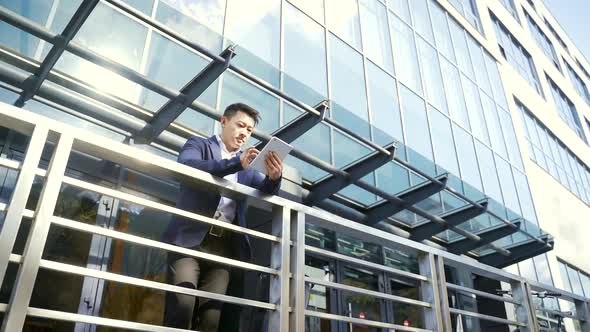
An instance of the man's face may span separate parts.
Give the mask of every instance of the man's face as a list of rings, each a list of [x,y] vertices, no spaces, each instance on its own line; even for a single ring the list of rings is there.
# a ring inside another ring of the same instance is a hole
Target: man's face
[[[254,128],[254,120],[244,112],[238,111],[235,115],[230,118],[223,116],[221,119],[222,130],[221,135],[222,140],[228,149],[231,151],[237,150],[247,142],[251,135]]]

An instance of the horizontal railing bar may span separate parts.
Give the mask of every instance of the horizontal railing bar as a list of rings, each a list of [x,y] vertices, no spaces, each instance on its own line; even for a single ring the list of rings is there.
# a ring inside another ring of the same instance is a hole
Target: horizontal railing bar
[[[135,331],[162,332],[190,332],[189,330],[173,328],[148,324],[100,317],[78,314],[46,309],[31,307],[27,308],[27,315],[30,316],[40,318],[53,319],[61,321],[76,322],[102,326],[118,328]],[[6,312],[8,305],[5,303],[0,303],[0,312]]]
[[[454,308],[450,308],[450,310],[449,310],[451,314],[461,314],[461,315],[475,318],[483,320],[490,321],[502,324],[510,325],[515,326],[519,326],[523,327],[526,326],[525,324],[515,321],[501,318],[493,316],[482,314],[464,310],[462,310]]]
[[[396,331],[421,332],[434,332],[430,330],[418,328],[408,327],[400,325],[370,320],[361,319],[357,318],[320,312],[311,310],[305,310],[305,315],[310,317],[314,317],[331,320],[346,322],[359,325],[368,326],[379,328],[392,329]]]
[[[27,209],[26,208],[23,212],[22,216],[25,218],[31,219],[34,217],[35,211]],[[8,208],[8,204],[4,203],[0,203],[0,212],[3,212],[7,210]]]
[[[226,222],[224,222],[180,209],[150,200],[116,190],[82,181],[71,177],[65,176],[63,180],[64,183],[72,185],[76,187],[103,194],[110,197],[119,199],[127,202],[136,204],[151,208],[163,212],[165,212],[184,217],[214,226],[217,226],[232,231],[275,242],[279,242],[282,240],[278,237],[261,232],[253,230]]]
[[[561,294],[560,299],[564,300],[568,300],[571,302],[578,301],[586,302],[590,300],[582,296],[560,289],[556,288],[555,287],[532,280],[527,280],[533,291],[547,291]]]
[[[278,271],[274,269],[225,257],[198,251],[161,242],[101,227],[82,223],[59,217],[53,217],[52,223],[68,228],[89,233],[100,235],[136,244],[159,249],[174,252],[188,256],[206,260],[247,270],[262,272],[273,275],[278,275]]]
[[[521,305],[521,303],[517,301],[510,297],[504,297],[496,295],[466,287],[447,282],[446,284],[448,289],[452,289],[464,293],[468,294],[472,294],[490,299],[503,302],[507,302],[512,303],[517,305]]]
[[[553,315],[560,316],[564,318],[570,318],[576,320],[582,321],[586,321],[586,319],[577,315],[574,315],[572,312],[572,315],[565,314],[564,312],[553,310],[547,308],[539,307],[535,307],[535,310],[537,310],[548,313]]]
[[[61,263],[49,260],[42,259],[39,265],[42,268],[85,277],[91,277],[109,281],[115,282],[157,290],[210,299],[218,301],[270,310],[276,310],[276,305],[264,302],[246,299],[222,294],[187,288],[149,280],[145,280],[140,278],[131,277],[119,274]]]
[[[315,285],[319,285],[334,289],[338,289],[364,295],[372,296],[376,298],[379,298],[396,302],[419,306],[427,308],[431,308],[432,306],[430,303],[426,302],[383,293],[377,291],[373,291],[362,288],[351,286],[333,282],[315,278],[305,277],[305,281]]]
[[[0,157],[0,166],[14,170],[20,170],[21,166],[21,162],[14,160],[9,159],[2,157]]]
[[[332,258],[349,263],[368,268],[381,271],[390,273],[401,276],[406,277],[417,280],[428,282],[430,280],[425,276],[421,275],[410,272],[389,267],[380,264],[374,263],[351,257],[312,246],[306,245],[305,248],[306,251],[330,258]]]

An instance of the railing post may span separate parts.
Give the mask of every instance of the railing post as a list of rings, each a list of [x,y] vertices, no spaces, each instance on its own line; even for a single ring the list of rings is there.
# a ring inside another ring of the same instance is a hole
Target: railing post
[[[0,229],[0,286],[1,288],[5,276],[9,261],[22,219],[23,215],[41,157],[46,141],[48,133],[48,128],[41,125],[36,125],[27,148],[25,157],[20,169],[15,187],[6,212],[4,224]]]
[[[452,332],[452,326],[451,315],[449,306],[445,272],[444,267],[444,261],[442,257],[437,255],[429,254],[431,256],[429,265],[432,271],[432,277],[430,278],[433,292],[434,291],[438,293],[433,299],[433,310],[437,311],[438,326],[431,327],[427,325],[427,328],[431,328],[435,331],[448,332]],[[420,263],[420,267],[422,270],[422,263]]]
[[[291,302],[293,310],[291,312],[289,325],[292,332],[304,332],[305,328],[305,312],[309,294],[306,292],[305,275],[304,271],[305,267],[305,213],[298,211],[293,211],[291,225],[291,237],[293,244],[291,247],[291,269],[292,273],[291,284]]]
[[[271,246],[271,267],[280,271],[278,276],[271,276],[270,282],[269,301],[277,306],[276,310],[270,312],[268,331],[288,331],[289,327],[289,301],[290,297],[289,293],[290,283],[290,246],[291,234],[290,218],[291,214],[289,208],[282,206],[273,206],[272,211],[272,234],[281,238],[280,243],[273,243]]]
[[[526,281],[522,280],[515,280],[511,282],[512,295],[513,299],[519,302],[521,304],[515,306],[516,321],[526,325],[519,330],[522,332],[534,332],[538,331],[538,324],[536,318],[533,300],[532,300],[530,287]]]
[[[441,309],[441,302],[439,288],[438,278],[437,274],[434,254],[430,253],[420,253],[419,258],[419,266],[420,274],[429,278],[428,282],[423,282],[421,289],[422,301],[428,302],[432,304],[431,309],[424,309],[424,316],[425,328],[435,331],[440,331],[442,327],[443,323]]]
[[[590,302],[588,301],[575,300],[576,315],[580,318],[580,321],[579,321],[581,329],[582,332],[590,332]]]
[[[23,254],[23,259],[10,297],[6,314],[0,332],[6,332],[21,331],[25,321],[27,310],[36,280],[42,255],[49,231],[52,218],[73,143],[73,137],[66,134],[61,134],[53,154],[48,170],[27,241]]]

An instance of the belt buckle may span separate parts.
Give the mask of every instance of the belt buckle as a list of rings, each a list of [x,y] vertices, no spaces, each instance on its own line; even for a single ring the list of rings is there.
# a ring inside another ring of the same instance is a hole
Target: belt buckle
[[[216,226],[211,226],[209,230],[209,234],[216,237],[222,237],[224,232],[224,229],[220,227]]]

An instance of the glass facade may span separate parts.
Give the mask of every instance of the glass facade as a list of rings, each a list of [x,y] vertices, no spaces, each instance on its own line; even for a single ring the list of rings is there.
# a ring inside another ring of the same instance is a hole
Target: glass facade
[[[566,63],[567,72],[571,82],[580,97],[582,97],[587,104],[590,105],[590,94],[586,85],[583,80],[575,71],[565,59],[564,60],[565,65]]]
[[[559,115],[563,121],[567,124],[574,133],[588,145],[588,142],[582,126],[576,107],[557,85],[557,84],[547,77],[551,90],[554,102]]]
[[[552,43],[539,26],[529,14],[525,10],[525,14],[529,28],[530,32],[532,35],[538,46],[549,60],[551,60],[557,69],[561,70],[560,63]]]

